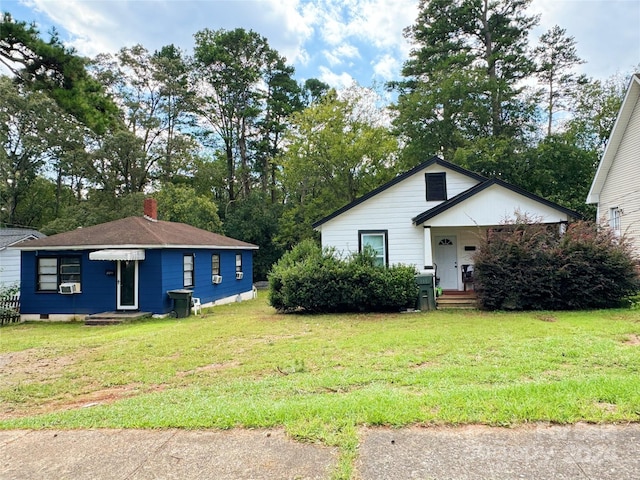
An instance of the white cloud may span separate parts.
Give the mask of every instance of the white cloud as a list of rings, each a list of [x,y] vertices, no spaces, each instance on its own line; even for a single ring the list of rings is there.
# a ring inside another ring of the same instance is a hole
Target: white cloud
[[[354,84],[355,80],[349,73],[345,72],[338,74],[332,71],[328,68],[320,65],[319,69],[320,75],[319,73],[318,79],[322,81],[337,89],[341,89],[350,87]]]
[[[126,1],[94,0],[90,2],[81,0],[31,0],[31,5],[48,16],[54,23],[70,33],[69,44],[85,56],[94,56],[99,53],[113,53],[123,47],[140,43],[151,51],[172,43],[189,52],[193,46],[193,34],[205,28],[217,29],[222,28],[231,30],[240,27],[254,30],[268,39],[270,46],[286,57],[289,62],[303,62],[309,57],[303,45],[313,33],[313,26],[316,21],[316,10],[296,0],[248,0],[238,1],[212,0],[206,1],[148,0]]]
[[[323,54],[328,61],[331,66],[341,65],[346,59],[353,59],[360,58],[360,54],[358,49],[354,46],[349,44],[341,44],[330,50],[324,50]]]
[[[399,77],[399,71],[401,66],[399,61],[395,58],[389,54],[385,54],[380,58],[373,62],[372,62],[374,74],[375,75],[385,80],[391,80]]]
[[[190,54],[194,45],[193,35],[203,28],[232,30],[239,27],[253,30],[266,37],[270,45],[296,67],[298,79],[324,76],[333,85],[342,84],[355,78],[363,85],[375,79],[397,79],[402,63],[408,58],[410,47],[402,32],[417,19],[419,0],[90,0],[1,0],[3,10],[21,12],[20,20],[43,22],[41,32],[47,32],[52,24],[60,31],[60,38],[83,55],[92,57],[99,53],[113,53],[123,47],[141,44],[152,51],[172,43]],[[589,62],[581,67],[581,72],[597,78],[605,78],[619,71],[627,71],[640,62],[640,0],[532,0],[531,12],[541,14],[541,24],[532,34],[532,42],[556,23],[577,39],[578,53]],[[346,72],[335,75],[338,65]]]

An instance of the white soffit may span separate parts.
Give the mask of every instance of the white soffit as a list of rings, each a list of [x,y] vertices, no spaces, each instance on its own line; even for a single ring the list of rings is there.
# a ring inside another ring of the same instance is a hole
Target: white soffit
[[[145,260],[145,250],[141,249],[105,249],[92,252],[89,253],[90,260],[121,261],[126,261]]]

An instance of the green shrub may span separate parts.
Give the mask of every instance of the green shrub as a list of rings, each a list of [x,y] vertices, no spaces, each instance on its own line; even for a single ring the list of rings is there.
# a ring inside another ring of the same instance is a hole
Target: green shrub
[[[273,268],[269,276],[269,302],[276,309],[283,312],[302,311],[313,313],[331,312],[378,311],[395,311],[414,305],[418,294],[414,268],[400,265],[388,267],[379,267],[374,265],[374,258],[371,252],[363,252],[346,259],[339,258],[333,249],[322,249],[309,239],[299,244],[291,251],[284,255]]]
[[[486,309],[517,310],[604,308],[619,305],[622,300],[638,291],[639,285],[633,256],[626,240],[615,237],[608,229],[601,229],[589,222],[577,222],[570,225],[564,234],[560,235],[557,226],[544,225],[525,218],[518,218],[515,223],[489,232],[475,256],[474,278],[480,304]]]

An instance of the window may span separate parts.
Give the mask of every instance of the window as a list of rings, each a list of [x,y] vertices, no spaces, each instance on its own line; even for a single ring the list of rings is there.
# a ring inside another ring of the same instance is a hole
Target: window
[[[38,258],[38,291],[57,291],[58,286],[57,265],[57,258]]]
[[[388,264],[388,238],[387,231],[359,231],[359,251],[361,252],[368,248],[373,252],[375,264],[379,266],[384,266]]]
[[[212,257],[212,276],[215,275],[220,275],[220,255],[218,254],[213,254]]]
[[[426,182],[426,201],[442,201],[447,200],[446,179],[446,172],[440,173],[429,173],[425,174]]]
[[[236,253],[235,260],[235,269],[236,273],[241,272],[242,272],[242,254],[240,253]]]
[[[194,287],[194,254],[188,254],[183,256],[183,283],[184,287]]]
[[[37,276],[38,274],[37,287],[37,291],[57,291],[60,283],[81,283],[81,268],[80,257],[38,257],[37,262]]]
[[[619,208],[615,207],[610,209],[610,215],[609,220],[611,229],[613,230],[615,234],[620,235],[621,227],[621,212]]]

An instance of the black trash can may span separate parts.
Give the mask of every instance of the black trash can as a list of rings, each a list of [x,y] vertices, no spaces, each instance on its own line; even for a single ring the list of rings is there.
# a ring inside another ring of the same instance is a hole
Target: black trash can
[[[434,274],[420,274],[415,277],[419,290],[419,296],[417,302],[417,308],[422,311],[432,310],[436,310],[435,288],[434,283]]]
[[[183,289],[177,289],[175,290],[171,290],[167,292],[169,296],[174,302],[174,309],[176,313],[176,318],[185,318],[190,315],[191,305],[191,301],[193,292],[191,290]]]

